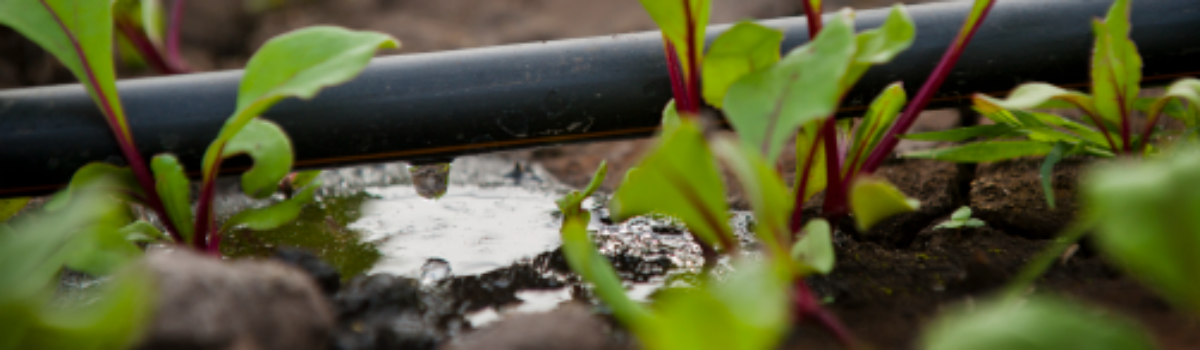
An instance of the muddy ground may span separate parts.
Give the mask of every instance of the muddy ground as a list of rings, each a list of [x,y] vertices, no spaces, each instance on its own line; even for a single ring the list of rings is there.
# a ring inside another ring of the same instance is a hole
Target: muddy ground
[[[851,225],[839,225],[843,232],[836,240],[838,257],[835,273],[810,281],[817,292],[833,300],[829,306],[865,344],[877,349],[910,349],[923,324],[949,305],[983,296],[1001,286],[1072,218],[1074,181],[1088,160],[1072,160],[1063,164],[1055,178],[1059,210],[1046,208],[1036,174],[1037,161],[1022,161],[973,167],[931,162],[893,162],[880,171],[908,194],[922,200],[922,211],[890,220],[871,232],[854,232]],[[402,54],[649,30],[654,26],[635,1],[543,0],[337,0],[287,1],[279,8],[257,12],[248,11],[241,0],[190,0],[183,34],[183,53],[192,67],[202,71],[240,68],[255,48],[272,35],[308,25],[330,24],[388,32],[404,42]],[[1188,349],[1200,344],[1200,319],[1182,314],[1092,253],[1085,242],[1081,250],[1050,270],[1037,289],[1091,303],[1135,319],[1152,331],[1165,349]],[[634,163],[651,142],[647,140],[607,142],[503,153],[499,156],[515,160],[538,162],[566,184],[583,185],[600,160],[607,159],[617,175]],[[73,82],[70,74],[41,50],[4,28],[0,28],[0,89]],[[716,0],[713,12],[713,22],[798,15],[799,3],[794,0]],[[356,280],[338,298],[344,328],[362,324],[369,302],[351,292],[369,287],[388,291],[396,298],[418,298],[409,294],[411,280]],[[510,292],[487,290],[495,298],[485,304],[508,304],[515,288],[554,288],[561,284],[544,285],[544,280],[527,276],[546,270],[562,270],[561,257],[551,252],[533,259],[533,263],[494,272],[508,280],[530,282],[512,285]],[[931,228],[961,205],[970,205],[989,226],[979,229],[935,230]],[[836,348],[836,344],[819,331],[800,326],[789,340],[788,348]],[[955,112],[928,113],[922,120],[931,129],[956,124]],[[886,0],[827,1],[829,8],[851,5],[865,8],[886,5]],[[434,348],[439,339],[413,338],[396,339],[399,343]],[[618,336],[600,340],[605,346],[629,345]],[[127,66],[121,72],[126,77],[150,74]],[[586,326],[594,325],[574,312],[569,318]],[[620,177],[611,175],[605,189],[615,188]],[[473,287],[462,287],[454,293],[479,294]],[[460,309],[459,314],[437,322],[462,321]],[[641,261],[625,261],[637,268]]]

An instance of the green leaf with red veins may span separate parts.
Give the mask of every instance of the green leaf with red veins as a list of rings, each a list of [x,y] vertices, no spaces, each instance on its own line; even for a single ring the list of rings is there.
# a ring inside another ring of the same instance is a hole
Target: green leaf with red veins
[[[113,58],[113,22],[112,0],[5,0],[0,2],[0,24],[11,27],[52,54],[70,70],[84,85],[92,98],[101,109],[111,126],[127,139],[131,139],[121,103],[117,96]]]
[[[872,175],[856,176],[850,186],[850,207],[859,230],[865,232],[879,222],[892,216],[903,213],[915,211],[920,207],[919,201],[907,197],[893,185],[885,179]]]
[[[717,38],[708,50],[703,63],[703,97],[712,105],[718,108],[722,108],[725,95],[731,85],[740,78],[751,72],[768,67],[780,59],[780,46],[784,36],[781,31],[750,22],[740,22]]]
[[[901,83],[892,83],[871,104],[854,135],[854,140],[848,153],[853,164],[847,164],[844,169],[849,169],[851,173],[857,172],[871,151],[877,145],[899,115],[900,111],[907,102],[907,96]]]
[[[681,61],[684,77],[690,77],[690,67],[700,67],[700,62],[691,62],[693,56],[688,54],[690,49],[698,60],[704,49],[705,34],[711,10],[711,0],[639,0],[642,5],[659,27],[669,41],[674,44],[677,54]]]
[[[1091,72],[1093,94],[1097,111],[1105,119],[1116,124],[1127,123],[1140,90],[1142,60],[1134,43],[1130,40],[1129,7],[1129,0],[1116,0],[1104,21],[1095,21],[1093,25],[1096,37]]]
[[[843,93],[847,91],[854,86],[865,72],[873,65],[888,63],[897,55],[910,47],[916,35],[915,25],[902,4],[895,4],[888,17],[880,27],[862,32],[856,36],[856,51],[853,62],[843,80],[841,85]]]
[[[190,242],[194,234],[193,217],[191,203],[190,183],[184,172],[184,167],[175,156],[168,154],[160,154],[152,159],[151,166],[155,179],[155,185],[169,218],[179,230],[184,242]]]
[[[734,272],[723,280],[707,279],[698,290],[669,290],[661,294],[654,305],[660,320],[658,330],[653,337],[644,337],[640,339],[647,349],[710,350],[736,349],[740,350],[773,349],[778,347],[790,324],[787,291],[791,276],[775,268],[777,265],[738,261]]]
[[[218,158],[224,155],[224,148],[249,122],[286,97],[309,99],[315,96],[323,88],[348,81],[360,73],[378,49],[399,48],[399,43],[388,35],[372,32],[359,32],[336,27],[316,26],[293,31],[276,37],[266,42],[262,48],[255,53],[246,66],[239,90],[236,111],[226,122],[217,137],[205,153],[203,170],[205,181],[210,181],[216,175]]]
[[[818,137],[823,120],[815,120],[801,127],[796,137],[796,170],[793,191],[799,191],[803,187],[805,192],[803,197],[797,197],[793,194],[793,198],[800,198],[805,202],[818,192],[826,188],[828,181],[826,169],[827,164],[825,157],[824,144]],[[802,202],[795,205],[803,205]]]
[[[715,161],[702,132],[696,122],[684,119],[677,128],[664,132],[657,147],[634,169],[630,170],[621,186],[612,198],[610,208],[614,220],[623,221],[635,216],[652,213],[666,214],[682,220],[696,237],[713,246],[731,249],[737,242],[728,223],[728,206],[725,196],[724,184],[719,174]]]
[[[1196,313],[1200,313],[1200,289],[1195,288],[1195,282],[1200,276],[1200,214],[1200,186],[1195,186],[1195,180],[1200,177],[1200,151],[1194,146],[1180,148],[1161,158],[1139,163],[1121,162],[1100,166],[1081,182],[1085,203],[1084,211],[1097,220],[1098,226],[1094,232],[1097,245],[1109,259],[1128,272],[1130,276],[1143,282],[1178,307]]]
[[[770,164],[766,163],[756,151],[727,138],[716,139],[712,146],[714,152],[733,174],[740,185],[744,195],[748,198],[754,213],[756,234],[771,253],[781,257],[788,256],[783,245],[791,241],[792,232],[788,228],[789,215],[793,207],[789,192],[783,181]],[[785,262],[788,260],[779,257],[778,261]]]
[[[1044,296],[1036,296],[1018,301],[1005,299],[985,301],[972,305],[959,306],[940,316],[927,328],[921,338],[919,348],[926,350],[958,350],[963,349],[986,350],[1018,349],[1035,350],[1074,349],[1117,350],[1148,350],[1157,348],[1148,333],[1134,322],[1104,311]]]
[[[750,73],[733,84],[726,95],[725,106],[726,115],[744,143],[761,152],[769,163],[774,163],[780,154],[784,143],[796,135],[798,128],[812,121],[828,117],[835,111],[841,96],[838,83],[846,73],[855,51],[853,27],[849,12],[844,12],[835,16],[813,41],[794,50],[770,68]]]
[[[290,141],[284,131],[276,124],[261,118],[255,118],[239,131],[229,142],[224,149],[222,157],[226,159],[238,155],[244,154],[250,156],[254,161],[253,166],[247,171],[243,173],[241,183],[243,192],[249,196],[261,199],[271,196],[278,188],[280,181],[290,173],[294,157]]]

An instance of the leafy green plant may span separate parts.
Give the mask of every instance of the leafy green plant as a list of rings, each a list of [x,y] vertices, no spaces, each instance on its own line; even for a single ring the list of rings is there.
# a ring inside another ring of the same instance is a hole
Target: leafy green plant
[[[951,218],[950,219],[935,226],[934,229],[951,229],[974,228],[982,227],[986,225],[986,223],[979,219],[971,217],[973,211],[967,206],[963,206],[952,213]]]
[[[53,297],[59,281],[58,273],[65,264],[84,270],[97,270],[113,264],[126,262],[133,256],[116,254],[104,245],[109,242],[123,242],[126,238],[119,224],[130,216],[127,210],[113,204],[107,192],[110,184],[102,177],[87,185],[76,189],[74,200],[52,212],[30,212],[0,225],[0,349],[125,349],[133,344],[151,314],[149,307],[153,298],[151,282],[144,271],[131,269],[115,274],[97,293],[98,300],[89,304],[66,303]]]
[[[190,69],[181,55],[179,50],[180,32],[186,0],[173,0],[168,19],[167,10],[161,0],[116,0],[114,4],[113,19],[118,34],[117,41],[121,56],[127,61],[142,63],[162,74],[175,74],[188,73]]]
[[[907,139],[930,141],[961,142],[976,139],[984,140],[953,147],[908,153],[905,157],[934,159],[958,162],[988,162],[1028,156],[1046,156],[1041,173],[1046,200],[1053,208],[1052,169],[1064,156],[1083,155],[1100,157],[1145,154],[1153,151],[1150,141],[1160,116],[1165,113],[1184,122],[1188,129],[1187,134],[1193,138],[1200,115],[1200,80],[1184,79],[1172,85],[1164,96],[1156,99],[1138,98],[1140,91],[1142,61],[1130,36],[1130,0],[1116,0],[1104,20],[1094,20],[1095,42],[1091,66],[1092,94],[1069,90],[1043,83],[1032,83],[1019,86],[1003,101],[980,93],[973,96],[975,109],[996,124],[906,135]],[[1083,123],[1038,110],[1076,108],[1086,117]],[[1133,130],[1135,111],[1143,111],[1150,117],[1140,132]]]
[[[963,349],[986,350],[1022,349],[1035,350],[1068,349],[1088,349],[1137,350],[1157,348],[1145,330],[1122,318],[1049,297],[1039,296],[1024,300],[999,299],[984,301],[973,307],[959,307],[942,315],[929,326],[921,338],[919,348],[927,350],[952,350]]]
[[[287,97],[311,98],[325,87],[345,82],[360,72],[378,48],[398,48],[395,40],[383,34],[351,31],[334,27],[312,27],[285,34],[268,41],[248,62],[239,92],[236,110],[205,153],[198,202],[193,217],[190,187],[182,165],[172,154],[159,154],[147,163],[137,149],[116,90],[112,50],[112,2],[107,0],[0,0],[0,23],[11,27],[39,44],[65,64],[85,86],[105,117],[129,166],[125,168],[102,163],[87,164],[74,175],[67,189],[46,205],[52,209],[72,201],[74,190],[100,176],[117,177],[111,188],[123,201],[145,205],[155,212],[166,228],[165,235],[145,222],[127,223],[130,230],[143,230],[144,237],[166,237],[178,243],[190,243],[194,248],[218,254],[219,236],[213,209],[216,178],[225,159],[245,154],[254,159],[254,166],[243,174],[241,184],[245,194],[257,198],[267,198],[277,191],[280,182],[291,170],[293,159],[290,141],[278,125],[257,117],[274,104]],[[244,225],[257,229],[276,227],[295,218],[303,203],[310,201],[318,185],[310,173],[292,185],[298,189],[295,196],[274,205],[237,214],[225,226]]]
[[[789,321],[787,308],[788,286],[793,276],[831,270],[834,262],[829,226],[822,220],[813,221],[806,229],[809,234],[797,243],[789,255],[776,245],[769,249],[769,263],[756,263],[738,259],[736,271],[719,282],[707,277],[699,288],[685,291],[669,291],[660,296],[650,310],[628,298],[619,278],[612,266],[596,248],[588,236],[587,227],[590,213],[581,208],[582,201],[593,193],[605,177],[607,167],[602,163],[593,180],[583,192],[572,192],[557,202],[563,214],[563,251],[572,270],[594,286],[596,295],[610,307],[619,321],[631,330],[647,349],[768,349],[777,346],[788,328]],[[746,183],[782,189],[784,183],[753,153],[747,153],[748,157],[725,158],[739,163],[732,165],[740,179],[762,179]],[[786,202],[786,192],[763,191],[755,200],[757,213],[772,212],[781,226],[787,213],[787,206],[767,207],[762,205],[779,205]],[[757,233],[764,242],[773,242],[774,229],[760,223]],[[689,121],[684,121],[677,131],[688,132],[696,130]],[[724,142],[720,149],[736,152],[737,145],[732,142]],[[694,134],[680,134],[679,138],[692,138]]]

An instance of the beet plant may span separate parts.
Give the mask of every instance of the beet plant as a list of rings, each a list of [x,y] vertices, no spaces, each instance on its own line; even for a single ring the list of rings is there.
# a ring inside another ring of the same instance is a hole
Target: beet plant
[[[52,53],[81,81],[104,116],[124,156],[127,167],[93,162],[77,171],[67,188],[46,205],[52,209],[73,201],[74,192],[98,178],[111,177],[118,179],[109,186],[118,201],[147,206],[166,229],[164,234],[147,222],[127,222],[127,229],[142,231],[142,236],[161,238],[219,255],[219,232],[213,210],[216,180],[225,159],[245,154],[254,160],[253,166],[242,174],[241,186],[244,193],[255,198],[269,198],[292,169],[293,156],[290,140],[279,126],[259,116],[276,103],[288,97],[313,98],[322,88],[347,81],[359,73],[378,49],[399,47],[395,40],[384,34],[352,31],[334,27],[312,27],[284,34],[267,42],[248,62],[239,90],[236,109],[207,150],[203,159],[199,194],[193,215],[191,188],[183,166],[173,154],[159,154],[147,163],[135,143],[116,89],[113,61],[113,6],[110,0],[0,0],[0,23],[11,27]],[[243,225],[253,229],[269,229],[295,219],[304,203],[311,201],[318,184],[308,172],[291,183],[297,189],[295,195],[274,205],[238,213],[225,223],[226,227]]]
[[[1151,141],[1161,115],[1166,114],[1182,121],[1186,127],[1185,136],[1194,139],[1200,116],[1200,79],[1183,79],[1169,87],[1166,94],[1159,98],[1141,98],[1142,61],[1135,44],[1130,38],[1130,0],[1116,0],[1104,19],[1094,21],[1095,42],[1091,62],[1091,94],[1065,89],[1045,83],[1032,83],[1019,86],[1004,99],[997,99],[984,94],[973,95],[975,109],[995,123],[949,130],[906,135],[907,139],[931,141],[959,142],[977,139],[983,140],[959,146],[909,153],[904,156],[968,163],[997,161],[1029,156],[1046,156],[1040,172],[1047,201],[1053,208],[1052,169],[1064,156],[1081,155],[1098,157],[1131,156],[1152,153]],[[1082,123],[1054,114],[1044,112],[1048,109],[1076,109],[1084,116]],[[1148,116],[1141,130],[1135,130],[1135,118],[1139,111]]]
[[[117,43],[120,55],[127,61],[139,62],[161,74],[175,74],[188,73],[190,69],[180,53],[180,33],[186,0],[171,0],[170,9],[165,7],[162,0],[115,0],[114,4],[113,17],[115,27],[117,31]]]

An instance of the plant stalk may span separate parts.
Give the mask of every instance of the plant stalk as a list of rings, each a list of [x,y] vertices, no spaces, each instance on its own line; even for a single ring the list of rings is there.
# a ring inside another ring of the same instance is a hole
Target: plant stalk
[[[114,20],[116,27],[122,35],[129,40],[139,54],[150,67],[161,74],[172,75],[178,73],[165,61],[156,48],[143,31],[140,30],[127,19],[119,17]]]
[[[184,9],[186,2],[185,0],[175,0],[171,12],[170,20],[168,24],[167,33],[165,40],[167,62],[177,73],[187,73],[191,71],[190,67],[187,65],[180,52],[180,40]]]
[[[800,279],[795,281],[792,295],[794,307],[793,316],[796,323],[810,321],[820,326],[832,335],[841,344],[843,348],[853,349],[855,344],[853,337],[846,327],[831,313],[827,310],[821,307],[820,303],[815,294],[803,279]]]
[[[892,152],[899,142],[897,135],[908,131],[934,95],[948,76],[977,31],[985,21],[990,11],[994,7],[995,1],[989,1],[974,24],[961,30],[959,36],[947,51],[929,78],[922,87],[917,96],[883,137],[877,147],[873,149],[863,166],[861,171],[865,173],[873,173]]]

